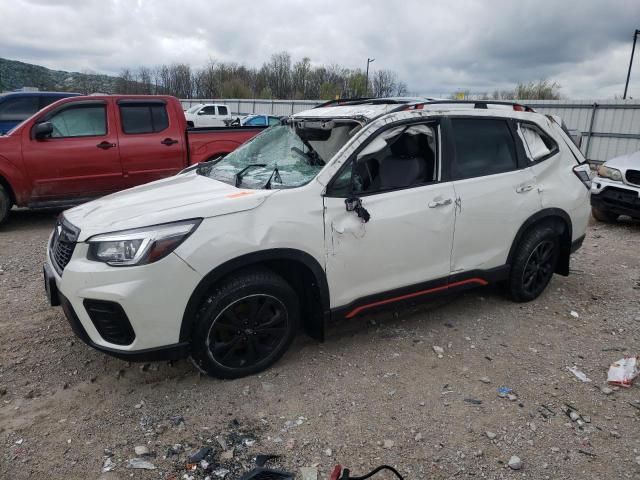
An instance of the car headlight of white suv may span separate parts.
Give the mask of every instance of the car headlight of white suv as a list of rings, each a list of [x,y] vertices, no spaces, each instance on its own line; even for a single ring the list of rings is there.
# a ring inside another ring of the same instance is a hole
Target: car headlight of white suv
[[[598,175],[601,177],[610,179],[616,181],[622,181],[622,175],[620,170],[608,167],[602,164],[598,169]]]
[[[97,235],[88,239],[89,246],[88,259],[101,262],[113,266],[130,266],[148,264],[160,260],[176,249],[198,226],[202,219],[191,219],[189,220]]]

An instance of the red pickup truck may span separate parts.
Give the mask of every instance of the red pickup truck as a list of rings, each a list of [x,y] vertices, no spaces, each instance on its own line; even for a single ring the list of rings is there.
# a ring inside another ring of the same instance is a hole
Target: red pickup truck
[[[188,129],[181,104],[175,97],[165,96],[80,96],[60,100],[43,109],[4,135],[0,135],[0,224],[7,218],[12,205],[34,208],[73,205],[110,193],[176,174],[187,166],[212,159],[228,153],[261,131],[265,127],[228,127]]]

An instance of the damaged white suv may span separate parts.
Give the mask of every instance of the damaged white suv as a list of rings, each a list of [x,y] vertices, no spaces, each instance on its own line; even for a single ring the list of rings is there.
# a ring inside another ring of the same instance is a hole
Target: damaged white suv
[[[283,356],[299,328],[322,341],[325,319],[352,318],[392,304],[423,300],[437,295],[502,281],[514,301],[534,300],[546,287],[554,273],[568,275],[570,255],[583,241],[589,215],[589,170],[579,150],[557,122],[520,105],[495,102],[410,101],[404,98],[332,102],[286,118],[223,158],[196,166],[173,177],[118,193],[66,211],[51,235],[44,278],[52,305],[61,304],[75,333],[91,346],[124,359],[145,360],[190,356],[201,369],[217,377],[235,378],[263,370]]]

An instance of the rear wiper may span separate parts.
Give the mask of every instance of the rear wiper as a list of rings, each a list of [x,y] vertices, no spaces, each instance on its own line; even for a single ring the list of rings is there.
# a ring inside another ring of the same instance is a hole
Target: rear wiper
[[[277,165],[276,165],[269,178],[267,182],[263,188],[266,189],[271,189],[272,178],[273,179],[279,183],[283,183],[279,173]]]
[[[235,187],[239,187],[241,184],[243,175],[248,169],[256,167],[265,167],[268,165],[266,164],[262,164],[256,163],[254,164],[250,164],[238,172],[234,175],[234,183]]]

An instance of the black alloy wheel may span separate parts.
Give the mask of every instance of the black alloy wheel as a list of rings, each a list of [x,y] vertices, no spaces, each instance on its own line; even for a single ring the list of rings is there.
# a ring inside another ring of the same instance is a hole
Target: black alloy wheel
[[[230,304],[218,315],[211,325],[206,343],[210,359],[224,367],[235,369],[254,365],[258,363],[267,362],[277,352],[279,347],[286,341],[289,321],[285,305],[278,299],[272,296],[264,294],[255,294],[241,298]]]
[[[542,240],[534,249],[531,253],[524,269],[522,277],[522,284],[525,292],[532,295],[545,288],[553,274],[555,266],[555,244],[550,240]]]
[[[555,272],[560,252],[560,240],[558,234],[552,226],[542,225],[534,228],[526,233],[518,246],[512,261],[510,275],[507,285],[509,293],[512,299],[519,302],[526,302],[537,298],[546,288]]]
[[[265,268],[256,267],[237,272],[219,283],[205,296],[195,317],[191,337],[191,357],[198,368],[214,377],[230,379],[254,374],[264,370],[279,360],[286,351],[294,339],[300,319],[300,308],[298,296],[289,283],[276,273]]]

